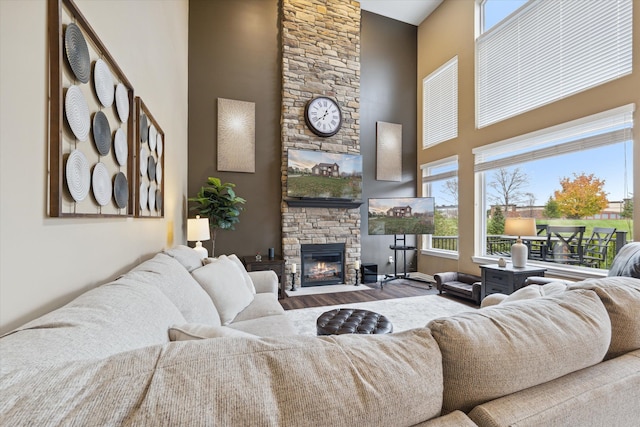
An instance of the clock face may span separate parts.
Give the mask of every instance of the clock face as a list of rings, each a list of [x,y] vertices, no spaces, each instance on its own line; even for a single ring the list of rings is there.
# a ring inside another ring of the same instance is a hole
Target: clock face
[[[342,122],[342,117],[340,108],[336,101],[326,97],[317,97],[309,101],[305,108],[305,121],[310,130],[319,136],[326,137],[335,135],[340,129]]]

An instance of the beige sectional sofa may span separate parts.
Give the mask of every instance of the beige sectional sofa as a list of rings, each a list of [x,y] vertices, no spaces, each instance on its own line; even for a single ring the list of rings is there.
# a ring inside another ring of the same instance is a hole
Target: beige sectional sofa
[[[612,278],[580,282],[555,295],[509,302],[432,321],[424,328],[384,335],[295,336],[282,310],[275,307],[277,282],[269,273],[248,275],[257,291],[255,295],[240,268],[232,269],[233,260],[218,259],[202,267],[182,247],[156,256],[115,281],[92,290],[63,307],[0,338],[0,425],[271,426],[365,425],[370,426],[548,426],[633,426],[640,417],[640,279]],[[254,299],[236,315],[228,307],[244,305],[246,293],[220,294],[218,288],[228,289],[230,282],[247,288]]]

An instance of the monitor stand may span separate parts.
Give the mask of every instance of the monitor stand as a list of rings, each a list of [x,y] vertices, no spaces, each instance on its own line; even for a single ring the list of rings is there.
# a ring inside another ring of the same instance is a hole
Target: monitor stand
[[[389,274],[385,275],[385,279],[381,281],[381,287],[382,289],[384,284],[394,280],[402,278],[407,278],[407,267],[406,252],[412,250],[418,249],[414,246],[406,246],[406,234],[400,235],[395,234],[394,237],[394,244],[389,246],[394,252],[394,275]],[[401,274],[398,273],[397,268],[397,257],[399,251],[403,252],[403,270]]]

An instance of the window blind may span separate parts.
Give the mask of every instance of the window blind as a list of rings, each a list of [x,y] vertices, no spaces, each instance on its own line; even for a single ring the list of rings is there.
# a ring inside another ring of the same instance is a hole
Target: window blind
[[[623,76],[632,73],[632,0],[603,0],[595,1],[573,0],[531,0],[517,12],[476,39],[476,113],[477,127],[481,128]]]
[[[635,110],[635,104],[630,104],[617,108],[552,127],[481,147],[472,150],[475,157],[475,173],[520,164],[526,162],[607,145],[629,141],[633,139],[633,114]]]
[[[458,60],[457,55],[423,80],[423,148],[425,148],[456,137],[458,133]]]

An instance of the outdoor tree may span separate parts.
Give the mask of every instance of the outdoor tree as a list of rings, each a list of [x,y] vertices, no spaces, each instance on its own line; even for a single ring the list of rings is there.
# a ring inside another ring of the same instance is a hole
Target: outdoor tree
[[[549,197],[549,198],[543,209],[543,216],[550,219],[555,218],[559,218],[562,216],[561,215],[557,201],[555,200],[551,197]]]
[[[631,198],[625,198],[623,202],[623,208],[621,213],[621,217],[624,219],[632,219],[633,217],[633,199]]]
[[[561,213],[568,218],[575,219],[594,215],[602,211],[608,205],[607,194],[604,190],[605,181],[595,177],[594,174],[586,175],[584,172],[580,174],[573,173],[573,179],[566,177],[560,180],[561,189],[554,192],[555,199],[558,203],[558,207]]]
[[[522,201],[525,196],[520,190],[528,185],[529,181],[527,174],[521,171],[519,167],[512,170],[505,168],[501,168],[493,173],[492,179],[488,185],[495,193],[489,195],[495,204],[503,205],[505,212],[511,204],[515,204]]]
[[[500,206],[495,206],[493,213],[490,217],[487,226],[487,234],[491,235],[492,234],[496,235],[503,234],[504,230],[505,218],[501,209]]]
[[[452,198],[444,200],[448,203],[458,205],[458,182],[457,177],[453,179],[445,180],[444,184],[443,193],[449,194]]]
[[[458,236],[457,218],[450,218],[446,217],[443,213],[436,209],[434,216],[435,228],[435,235],[440,236]]]

